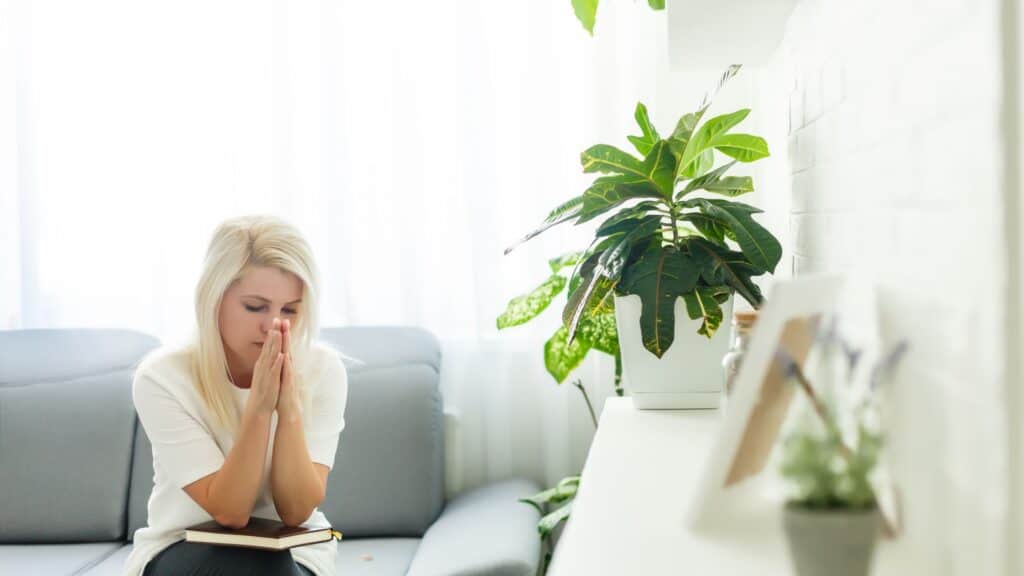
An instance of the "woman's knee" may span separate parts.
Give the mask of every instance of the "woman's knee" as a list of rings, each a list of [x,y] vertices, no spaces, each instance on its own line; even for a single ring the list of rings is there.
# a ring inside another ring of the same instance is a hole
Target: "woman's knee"
[[[144,576],[245,576],[270,575],[293,576],[301,573],[288,550],[276,551],[185,542],[178,542],[162,552],[147,565]]]

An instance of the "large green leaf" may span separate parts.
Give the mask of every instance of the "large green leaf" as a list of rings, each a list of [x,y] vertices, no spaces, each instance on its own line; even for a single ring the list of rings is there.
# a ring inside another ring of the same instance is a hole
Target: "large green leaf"
[[[579,196],[565,202],[554,209],[548,216],[540,227],[521,238],[514,243],[503,252],[506,255],[511,252],[514,248],[540,234],[550,228],[563,222],[570,220],[579,216],[584,207],[584,196]]]
[[[566,280],[562,275],[554,274],[543,283],[532,291],[514,298],[509,302],[505,311],[497,319],[497,329],[502,329],[525,323],[537,316],[550,304],[554,297],[565,288]]]
[[[657,211],[663,208],[663,205],[652,201],[644,201],[633,206],[622,209],[621,211],[606,219],[598,228],[594,235],[599,238],[610,236],[617,233],[623,232],[627,232],[643,222],[647,218],[651,217],[652,210],[661,217]],[[667,212],[667,206],[663,209]]]
[[[613,146],[604,144],[599,144],[589,148],[581,153],[581,164],[585,173],[600,172],[633,176],[644,179],[648,178],[643,162],[630,154]]]
[[[628,136],[628,139],[634,146],[641,155],[647,156],[656,143],[660,140],[659,134],[649,120],[647,108],[644,104],[638,102],[634,116],[642,132],[641,136]]]
[[[570,516],[574,500],[570,500],[560,508],[543,517],[538,523],[538,530],[542,538],[547,538],[552,531],[562,522],[568,519]]]
[[[562,315],[563,325],[570,330],[570,338],[575,338],[575,332],[578,324],[583,317],[593,314],[597,314],[610,309],[613,291],[618,279],[595,276],[595,269],[603,255],[604,251],[595,251],[583,264],[580,268],[578,277],[579,281],[570,283],[570,291]],[[616,245],[620,241],[623,235],[617,238]]]
[[[746,118],[750,111],[749,109],[742,109],[735,112],[714,117],[703,124],[689,140],[679,161],[676,180],[692,178],[699,175],[697,171],[700,166],[701,158],[708,150],[713,148],[715,139],[719,137]]]
[[[572,0],[572,4],[576,17],[591,36],[593,35],[593,29],[595,24],[596,12],[598,5],[598,0]]]
[[[730,176],[719,179],[704,186],[707,191],[732,197],[738,196],[754,191],[753,181],[750,176]]]
[[[671,190],[674,177],[674,158],[664,142],[660,140],[653,145],[643,161],[613,146],[601,144],[587,149],[580,155],[584,173],[602,172],[629,177],[633,182],[645,181],[655,188],[665,197],[671,197]]]
[[[705,93],[696,112],[687,114],[680,118],[669,140],[669,144],[675,156],[679,158],[691,138],[693,133],[718,91],[733,77],[737,74],[741,67],[740,65],[732,65],[727,68],[720,77],[718,82],[714,88]]]
[[[714,149],[708,149],[703,151],[692,165],[692,169],[690,177],[698,177],[708,172],[714,166]]]
[[[648,0],[649,6],[654,10],[663,10],[665,7],[665,0]]]
[[[734,160],[691,180],[687,184],[676,196],[677,201],[693,191],[702,190],[733,197],[752,192],[754,188],[752,178],[748,176],[739,177],[723,176],[726,171],[738,162]]]
[[[629,200],[640,198],[662,198],[660,191],[646,179],[621,176],[610,176],[596,179],[583,195],[583,204],[578,214],[579,218],[576,224],[581,224],[599,216]]]
[[[644,165],[650,179],[666,199],[671,199],[675,179],[676,159],[665,141],[658,140],[645,158]],[[713,155],[708,162],[713,163]]]
[[[603,300],[617,284],[633,245],[647,242],[649,238],[661,229],[660,216],[647,218],[645,223],[639,225],[628,233],[613,247],[600,254],[591,272],[591,277],[583,282],[570,296],[563,314],[563,320],[568,330],[569,342],[573,341],[581,318],[585,310],[594,306],[595,298]]]
[[[717,181],[730,169],[736,164],[735,160],[722,165],[715,169],[689,181],[685,187],[681,191],[676,194],[676,199],[679,200],[691,192],[702,189],[709,184]]]
[[[781,246],[777,239],[766,229],[752,219],[752,214],[761,212],[757,208],[741,203],[722,200],[697,198],[690,201],[699,206],[704,213],[725,223],[735,236],[742,252],[751,263],[763,271],[773,272],[781,257]]]
[[[763,300],[761,292],[757,285],[752,281],[752,277],[764,273],[749,262],[743,253],[734,251],[727,248],[699,238],[689,238],[686,244],[695,263],[701,267],[701,275],[705,283],[712,286],[726,284],[742,296],[755,308],[759,308]]]
[[[719,289],[708,287],[698,287],[693,291],[683,295],[689,317],[693,319],[703,319],[703,323],[697,332],[711,339],[721,324],[723,319],[723,313],[715,296]],[[728,295],[728,289],[724,290]]]
[[[727,232],[727,228],[725,224],[719,220],[700,212],[691,212],[680,215],[679,221],[687,221],[693,224],[696,229],[706,238],[711,241],[722,246],[727,246],[725,240]]]
[[[570,343],[568,339],[568,330],[562,325],[545,344],[544,350],[545,368],[560,385],[568,376],[583,360],[590,348],[578,339]]]
[[[723,134],[712,140],[712,146],[721,152],[741,162],[752,162],[770,156],[766,141],[762,137],[746,134]]]
[[[579,251],[574,252],[570,252],[549,260],[549,266],[553,273],[557,273],[561,270],[568,267],[577,265],[583,258],[586,252]]]
[[[640,324],[643,345],[660,359],[673,343],[675,322],[674,307],[677,298],[694,289],[701,274],[701,268],[690,257],[671,246],[653,246],[644,252],[637,261],[625,270],[618,289],[621,293],[639,295],[642,301]]]
[[[577,336],[580,341],[591,348],[613,356],[619,353],[619,346],[615,315],[611,298],[608,298],[608,311],[592,315],[585,315],[581,320],[577,332]]]
[[[681,156],[698,122],[703,112],[696,113],[690,113],[686,114],[680,118],[672,134],[668,140],[670,147],[677,159]]]

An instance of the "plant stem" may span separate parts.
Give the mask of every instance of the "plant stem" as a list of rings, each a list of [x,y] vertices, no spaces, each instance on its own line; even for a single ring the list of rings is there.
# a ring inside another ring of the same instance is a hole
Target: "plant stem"
[[[792,369],[794,376],[802,389],[810,401],[814,410],[829,432],[834,435],[839,445],[840,452],[846,461],[852,464],[853,454],[843,441],[839,429],[828,413],[804,374],[801,368],[796,362],[792,362]]]
[[[679,242],[678,229],[677,216],[678,216],[676,207],[674,204],[670,204],[670,213],[671,225],[673,240],[673,245],[677,248],[679,248]]]
[[[615,355],[615,369],[614,386],[617,397],[621,397],[624,395],[624,391],[621,385],[622,373],[622,366],[621,351]]]
[[[598,424],[595,412],[592,405],[588,395],[580,379],[573,382],[574,386],[579,389],[582,394],[595,427],[596,428]]]

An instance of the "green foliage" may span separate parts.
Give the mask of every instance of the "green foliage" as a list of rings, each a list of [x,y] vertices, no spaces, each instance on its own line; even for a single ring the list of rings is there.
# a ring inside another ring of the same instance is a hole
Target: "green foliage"
[[[868,478],[875,467],[882,444],[881,434],[869,430],[862,424],[858,428],[856,447],[844,456],[839,436],[835,433],[823,432],[816,434],[807,432],[790,435],[783,441],[782,475],[792,483],[794,490],[793,503],[801,507],[820,509],[864,509],[873,507],[875,503],[874,493]]]
[[[568,377],[569,373],[579,365],[591,348],[578,339],[569,344],[568,340],[568,330],[564,327],[559,327],[551,338],[545,343],[544,352],[545,367],[560,385]]]
[[[852,384],[861,352],[844,341],[837,331],[833,320],[832,325],[815,340],[819,350],[818,368],[824,367],[821,386],[813,386],[791,360],[782,353],[786,371],[808,400],[808,407],[813,409],[814,419],[806,418],[789,432],[782,442],[781,474],[789,483],[792,489],[790,505],[812,509],[869,509],[876,505],[875,493],[870,479],[878,463],[884,442],[880,428],[876,392],[882,380],[894,369],[907,349],[907,342],[900,342],[888,353],[882,356],[872,369],[869,384],[861,389]],[[840,358],[846,359],[844,370],[835,370]],[[811,409],[804,414],[809,417]]]
[[[662,137],[649,118],[647,108],[640,102],[633,113],[641,134],[626,137],[640,156],[606,144],[593,145],[580,154],[583,172],[600,174],[585,191],[554,208],[539,226],[509,247],[505,253],[559,224],[573,222],[576,226],[602,217],[590,246],[549,260],[552,275],[535,289],[511,300],[497,322],[499,330],[522,324],[538,317],[563,290],[567,293],[561,325],[544,345],[545,368],[559,384],[565,381],[592,349],[615,357],[615,392],[621,397],[622,364],[614,312],[614,295],[638,294],[642,300],[641,329],[644,346],[661,358],[674,338],[674,302],[682,296],[690,318],[702,320],[698,333],[711,338],[723,322],[722,306],[735,291],[758,308],[763,297],[751,278],[774,270],[781,257],[781,247],[772,235],[752,219],[758,209],[722,198],[702,198],[701,193],[733,198],[755,190],[751,177],[725,175],[738,162],[750,162],[768,156],[767,144],[757,136],[729,133],[750,111],[742,110],[701,122],[715,92],[740,69],[733,65],[723,74],[717,87],[706,95],[696,111],[681,116],[669,137]],[[543,516],[537,527],[545,543],[554,529],[569,516],[580,477],[570,477],[553,488],[523,500],[538,509]],[[573,8],[586,29],[592,33],[598,0],[573,0]],[[596,418],[581,382],[573,383],[581,391],[596,425]],[[715,169],[715,152],[732,159]],[[664,9],[664,0],[648,0],[653,9]],[[542,574],[551,558],[550,552],[545,555]]]
[[[501,329],[525,323],[537,316],[548,306],[555,296],[563,290],[566,284],[566,278],[555,273],[539,286],[529,293],[516,297],[509,302],[505,312],[497,318],[497,328]],[[556,267],[553,263],[552,268]]]
[[[550,539],[557,526],[569,518],[572,508],[573,501],[577,492],[580,480],[580,476],[572,476],[563,479],[554,487],[527,498],[520,499],[521,502],[531,505],[543,516],[538,523],[538,531],[543,542],[550,544]],[[547,551],[540,572],[542,574],[546,573],[551,557],[551,552]]]
[[[556,224],[571,222],[577,225],[603,217],[595,233],[595,240],[569,281],[569,296],[563,311],[564,334],[556,334],[545,348],[551,355],[549,369],[561,382],[593,344],[592,336],[578,348],[573,347],[588,319],[608,310],[613,295],[637,294],[641,300],[641,330],[644,347],[660,358],[672,344],[675,324],[674,302],[683,297],[690,317],[701,321],[698,333],[711,339],[723,322],[721,306],[734,291],[758,309],[763,296],[752,278],[775,271],[782,254],[781,243],[753,218],[762,210],[730,199],[755,190],[750,176],[728,176],[727,171],[738,163],[752,162],[768,156],[767,143],[759,136],[730,132],[749,116],[747,108],[702,121],[713,94],[709,93],[696,111],[682,115],[669,137],[663,138],[651,122],[645,105],[639,102],[633,114],[641,134],[627,137],[641,158],[607,143],[590,146],[580,156],[583,172],[601,174],[583,194],[557,207],[538,229],[524,237],[524,242]],[[546,293],[520,303],[526,314],[537,308]],[[735,65],[722,74],[719,88],[739,70]],[[716,152],[731,159],[715,169]]]
[[[576,16],[587,32],[592,36],[596,18],[596,14],[599,0],[570,0]],[[664,10],[665,6],[665,0],[648,0],[648,4],[652,10]]]

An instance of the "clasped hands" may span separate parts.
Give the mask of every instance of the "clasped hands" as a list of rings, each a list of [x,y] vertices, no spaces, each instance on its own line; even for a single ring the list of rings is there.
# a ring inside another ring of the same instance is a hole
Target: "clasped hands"
[[[249,401],[253,410],[265,415],[272,414],[276,409],[279,419],[301,416],[301,403],[294,381],[292,359],[290,348],[290,321],[275,318],[272,327],[267,333],[260,355],[254,366]]]

